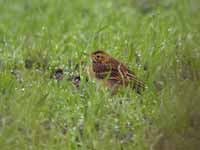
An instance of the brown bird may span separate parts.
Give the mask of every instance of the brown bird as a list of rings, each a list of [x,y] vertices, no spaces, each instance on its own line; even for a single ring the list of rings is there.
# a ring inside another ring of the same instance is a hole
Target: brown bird
[[[92,64],[92,70],[96,78],[101,80],[105,80],[108,87],[112,88],[114,93],[112,94],[115,94],[117,90],[120,86],[125,86],[125,87],[129,86],[133,89],[138,93],[141,94],[141,93],[145,88],[144,82],[138,79],[135,74],[128,69],[125,65],[105,52],[101,50],[97,50],[91,54]]]

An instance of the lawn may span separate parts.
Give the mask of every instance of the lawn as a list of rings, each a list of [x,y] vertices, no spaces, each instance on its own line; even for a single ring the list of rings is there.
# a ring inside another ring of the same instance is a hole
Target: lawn
[[[33,0],[0,0],[0,150],[57,150],[75,149],[116,150],[120,149],[141,150],[197,150],[200,146],[200,66],[200,0],[84,0],[59,0]],[[104,50],[128,66],[139,78],[145,82],[146,90],[140,95],[128,88],[123,88],[113,97],[110,90],[94,79],[89,70],[91,63],[90,54],[97,49]],[[56,80],[56,69],[63,69],[62,80]],[[74,79],[78,79],[76,85]]]

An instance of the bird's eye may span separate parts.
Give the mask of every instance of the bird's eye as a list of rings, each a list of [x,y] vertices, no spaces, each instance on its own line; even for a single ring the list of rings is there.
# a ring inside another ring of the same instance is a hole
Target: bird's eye
[[[99,54],[98,56],[97,54],[97,58],[100,58]]]

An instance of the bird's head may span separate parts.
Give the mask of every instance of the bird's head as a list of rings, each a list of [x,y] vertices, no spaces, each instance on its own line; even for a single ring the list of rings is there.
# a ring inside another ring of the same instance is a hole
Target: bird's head
[[[110,55],[105,52],[101,50],[98,50],[96,51],[91,54],[91,58],[93,63],[104,63],[108,62],[109,58],[110,60]]]

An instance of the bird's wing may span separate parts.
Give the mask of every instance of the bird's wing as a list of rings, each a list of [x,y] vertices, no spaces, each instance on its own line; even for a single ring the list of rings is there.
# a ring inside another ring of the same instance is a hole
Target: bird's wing
[[[118,73],[120,77],[123,82],[123,84],[131,84],[133,85],[133,89],[137,89],[135,90],[140,91],[144,89],[145,87],[145,86],[144,82],[136,77],[135,73],[134,73],[128,69],[125,65],[121,64],[119,64],[118,67]]]

